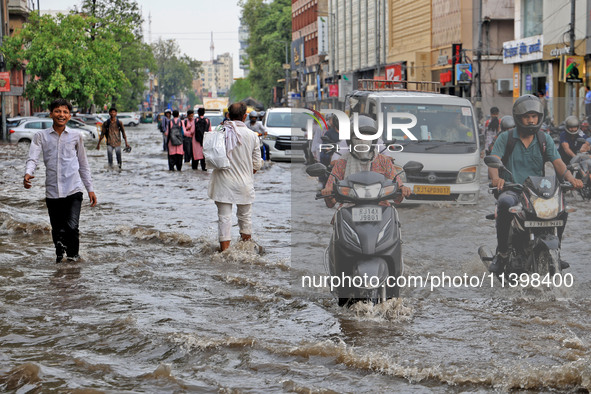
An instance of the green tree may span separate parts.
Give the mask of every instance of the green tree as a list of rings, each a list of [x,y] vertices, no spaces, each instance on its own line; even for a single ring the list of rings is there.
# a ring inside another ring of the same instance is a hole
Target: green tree
[[[90,34],[94,36],[102,30],[109,30],[117,41],[120,47],[120,68],[129,83],[122,84],[119,92],[120,98],[114,97],[112,101],[117,104],[120,110],[135,110],[138,104],[142,102],[149,71],[153,71],[156,67],[151,47],[142,42],[142,28],[143,20],[138,3],[134,0],[83,0],[80,11],[87,15],[91,15],[97,19]]]
[[[252,95],[252,88],[251,84],[249,80],[244,78],[236,80],[232,85],[229,92],[229,96],[230,102],[237,102],[242,100]]]
[[[292,5],[289,0],[274,0],[270,2],[262,0],[243,0],[239,3],[242,8],[242,19],[249,31],[248,47],[246,51],[250,61],[250,71],[248,77],[252,87],[252,96],[267,106],[271,104],[272,98],[272,88],[277,85],[277,80],[284,77],[282,67],[285,57],[285,42],[291,42],[291,9]]]
[[[192,81],[198,77],[202,71],[201,66],[201,62],[195,60],[181,53],[180,49],[176,41],[171,39],[167,40],[159,39],[152,47],[157,68],[156,74],[158,78],[159,93],[164,102],[170,102],[173,97],[177,99],[183,94],[188,95],[192,90]]]
[[[34,11],[23,28],[4,41],[1,50],[10,68],[25,68],[26,73],[34,77],[27,85],[25,92],[27,97],[40,105],[46,105],[55,98],[62,97],[81,107],[88,107],[93,103],[101,106],[109,101],[113,96],[117,96],[120,86],[129,82],[119,68],[119,45],[109,30],[97,31],[93,38],[90,33],[97,19],[76,14],[64,15],[60,14],[55,18],[48,15],[40,16]]]

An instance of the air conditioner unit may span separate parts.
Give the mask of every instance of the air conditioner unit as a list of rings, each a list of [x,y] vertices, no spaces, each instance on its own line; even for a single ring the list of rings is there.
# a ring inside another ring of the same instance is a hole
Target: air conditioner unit
[[[513,80],[511,79],[498,79],[497,82],[497,89],[498,93],[505,93],[512,92],[513,90]]]

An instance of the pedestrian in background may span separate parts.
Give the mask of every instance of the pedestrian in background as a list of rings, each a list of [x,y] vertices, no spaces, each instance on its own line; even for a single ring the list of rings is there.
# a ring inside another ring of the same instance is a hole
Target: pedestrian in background
[[[174,166],[179,171],[181,171],[183,163],[183,155],[184,153],[183,148],[184,124],[179,117],[179,110],[173,110],[172,117],[168,123],[168,128],[165,134],[167,139],[168,153],[168,162],[170,171],[174,171]]]
[[[163,138],[163,151],[167,151],[167,138],[166,133],[168,129],[169,123],[171,119],[172,112],[170,109],[166,109],[164,113],[164,116],[161,121],[160,128]]]
[[[79,222],[81,206],[83,198],[83,186],[85,187],[92,207],[97,204],[82,136],[80,132],[71,130],[66,126],[71,117],[72,105],[64,99],[53,100],[49,108],[53,124],[51,128],[39,131],[34,136],[29,151],[24,178],[24,189],[30,189],[38,163],[39,155],[43,152],[43,158],[46,169],[46,201],[52,229],[52,237],[57,256],[56,263],[62,262],[64,253],[69,261],[79,261]]]
[[[195,122],[195,130],[194,137],[192,141],[193,157],[192,165],[192,169],[197,169],[200,162],[202,171],[207,171],[206,166],[205,159],[203,153],[203,140],[205,132],[211,131],[211,121],[205,117],[205,109],[202,107],[198,109],[198,116]]]
[[[195,131],[195,127],[194,110],[187,110],[187,117],[184,121],[185,133],[183,138],[184,160],[185,163],[189,163],[192,159],[193,154],[192,144],[193,136]]]
[[[258,137],[256,133],[248,129],[245,124],[247,107],[244,103],[238,102],[229,106],[229,121],[225,123],[226,131],[226,150],[230,165],[230,169],[214,169],[209,183],[208,196],[215,201],[218,211],[218,232],[221,252],[229,248],[231,239],[232,215],[232,205],[236,203],[239,229],[242,241],[250,241],[252,234],[252,226],[251,213],[255,195],[253,175],[261,168],[262,163]]]
[[[110,119],[103,123],[100,137],[96,149],[100,151],[100,144],[103,138],[106,138],[108,162],[109,167],[112,167],[113,163],[113,150],[115,150],[117,162],[120,169],[122,168],[121,147],[121,135],[125,141],[126,149],[130,148],[127,139],[124,127],[121,121],[117,117],[117,109],[112,106],[109,110]]]
[[[588,122],[591,123],[591,88],[587,84],[585,88],[586,89],[585,100],[584,99],[585,107],[585,112],[587,119]]]

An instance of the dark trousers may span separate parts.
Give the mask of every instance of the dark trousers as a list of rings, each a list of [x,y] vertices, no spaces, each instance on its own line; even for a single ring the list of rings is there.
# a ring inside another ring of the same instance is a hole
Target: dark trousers
[[[198,168],[199,162],[201,165],[201,169],[204,171],[206,171],[206,166],[205,159],[192,159],[192,169],[194,169],[194,170]]]
[[[500,194],[497,201],[497,216],[496,220],[497,240],[498,244],[497,249],[498,252],[506,253],[508,251],[509,239],[509,232],[513,215],[508,209],[518,204],[519,200],[518,196],[515,192],[507,191]],[[561,241],[568,216],[568,212],[565,212],[558,218],[564,220],[564,226],[558,228],[558,236]]]
[[[82,191],[64,198],[52,199],[46,198],[46,202],[50,219],[52,230],[52,236],[56,251],[56,255],[60,258],[65,252],[68,257],[73,257],[79,254],[79,220],[83,196]]]
[[[187,163],[191,161],[192,157],[192,138],[190,137],[183,137],[183,142],[184,158],[184,162]]]
[[[590,123],[591,121],[591,104],[585,104],[585,108],[587,119]]]
[[[183,163],[183,155],[181,154],[175,154],[173,155],[168,155],[168,159],[169,169],[170,171],[174,171],[174,167],[176,166],[178,171],[181,171]]]

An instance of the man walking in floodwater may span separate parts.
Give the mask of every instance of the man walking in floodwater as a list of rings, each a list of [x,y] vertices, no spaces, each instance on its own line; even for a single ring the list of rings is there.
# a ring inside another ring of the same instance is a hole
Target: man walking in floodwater
[[[221,252],[229,248],[231,239],[232,215],[232,205],[236,203],[239,229],[242,241],[250,241],[252,232],[251,210],[255,195],[253,174],[261,168],[262,163],[258,137],[256,133],[248,129],[244,123],[246,116],[247,107],[243,102],[233,103],[229,108],[229,120],[224,124],[226,131],[226,150],[230,165],[230,169],[214,169],[209,184],[208,196],[215,201],[218,211],[218,232]]]
[[[67,260],[75,262],[79,260],[79,221],[81,206],[83,198],[83,186],[86,187],[92,208],[97,204],[97,199],[93,189],[92,180],[82,136],[80,132],[71,130],[66,126],[71,117],[72,106],[66,99],[56,99],[50,104],[49,111],[54,124],[51,128],[37,132],[33,138],[29,152],[24,179],[24,187],[30,190],[40,154],[43,153],[43,158],[46,169],[46,201],[52,229],[52,236],[56,251],[56,263],[61,263],[65,252],[67,256]]]

